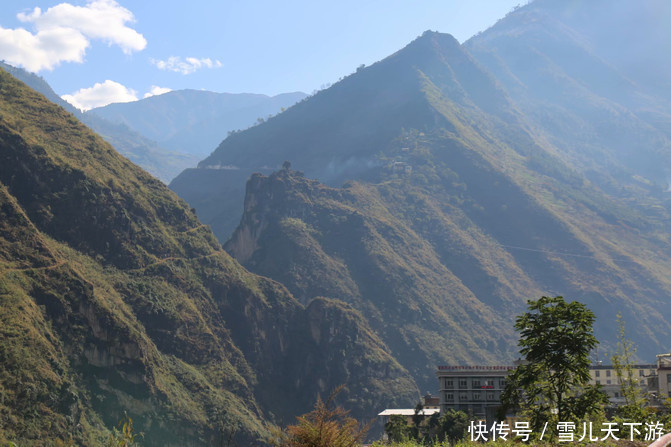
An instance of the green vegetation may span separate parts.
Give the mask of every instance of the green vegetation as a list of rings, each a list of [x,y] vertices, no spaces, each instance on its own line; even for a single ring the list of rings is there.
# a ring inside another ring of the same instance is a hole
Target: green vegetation
[[[653,412],[647,405],[646,399],[641,390],[639,383],[640,378],[634,375],[634,361],[636,354],[636,349],[633,343],[626,336],[625,324],[621,314],[617,314],[617,320],[619,333],[616,353],[611,356],[611,361],[616,373],[617,378],[620,385],[620,394],[624,397],[625,401],[624,405],[618,406],[616,413],[620,421],[643,423],[651,418]]]
[[[461,411],[450,410],[442,415],[436,413],[426,419],[420,413],[423,407],[419,403],[415,410],[415,414],[412,418],[412,424],[408,424],[406,417],[398,415],[392,415],[389,420],[385,425],[385,432],[389,441],[393,443],[401,443],[407,441],[414,441],[426,445],[435,445],[444,442],[455,443],[466,438],[468,429],[471,419],[467,414]]]
[[[504,409],[512,407],[528,417],[534,430],[539,431],[548,421],[553,428],[558,421],[579,421],[597,414],[608,400],[606,395],[596,387],[586,384],[589,380],[590,352],[599,344],[593,333],[594,314],[584,304],[574,301],[568,303],[560,296],[554,298],[546,297],[528,301],[528,311],[516,319],[515,329],[520,333],[520,353],[524,356],[523,361],[508,378],[505,390],[501,398]]]

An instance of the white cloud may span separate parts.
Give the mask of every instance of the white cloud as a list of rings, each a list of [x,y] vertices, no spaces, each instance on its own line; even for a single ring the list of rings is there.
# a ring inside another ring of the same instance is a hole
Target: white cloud
[[[130,89],[119,83],[109,80],[107,80],[102,83],[96,83],[93,87],[87,88],[83,88],[70,95],[63,95],[62,98],[74,106],[84,111],[92,108],[104,106],[111,103],[126,102],[130,102],[138,100],[137,94],[134,90]]]
[[[51,70],[61,62],[82,62],[86,49],[89,45],[89,41],[78,31],[70,28],[56,28],[33,34],[24,29],[7,29],[0,27],[0,58],[11,64],[23,66],[27,70],[35,72],[45,69]]]
[[[0,58],[11,64],[20,65],[31,71],[50,70],[62,62],[83,62],[84,56],[91,40],[100,40],[112,45],[118,45],[126,54],[144,49],[147,43],[145,38],[126,24],[134,22],[133,14],[113,0],[91,0],[84,6],[77,6],[67,3],[61,3],[44,11],[37,7],[30,13],[20,13],[16,16],[23,22],[32,24],[35,29],[34,33],[23,28],[11,29],[0,28]]]
[[[162,70],[167,70],[180,73],[185,75],[190,74],[202,68],[218,68],[222,66],[222,63],[218,60],[213,60],[209,58],[202,58],[188,57],[183,60],[179,57],[175,56],[171,56],[166,60],[156,60],[152,59],[151,62],[158,68]]]
[[[153,85],[150,90],[149,92],[145,93],[144,98],[147,98],[152,96],[159,95],[173,91],[172,90],[172,89]]]

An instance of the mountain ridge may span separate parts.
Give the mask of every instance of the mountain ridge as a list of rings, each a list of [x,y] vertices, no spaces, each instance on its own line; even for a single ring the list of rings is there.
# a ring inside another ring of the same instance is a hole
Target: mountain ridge
[[[307,96],[300,92],[284,93],[273,96],[249,93],[221,93],[191,89],[169,91],[161,95],[156,95],[130,103],[118,103],[92,109],[85,114],[102,117],[114,123],[125,125],[149,139],[156,141],[170,150],[202,157],[208,155],[231,132],[246,128],[258,122],[257,119],[263,120],[270,114],[276,114]]]
[[[111,144],[123,155],[163,181],[168,182],[186,167],[196,165],[199,158],[185,154],[171,151],[159,146],[156,142],[148,139],[124,125],[116,125],[95,115],[85,114],[57,95],[44,79],[25,70],[0,62],[0,67],[35,90],[39,92],[52,102],[58,105],[74,115]]]
[[[513,322],[528,299],[544,295],[561,295],[583,302],[597,314],[596,333],[606,350],[614,349],[616,313],[621,312],[633,328],[631,338],[641,344],[640,355],[648,357],[664,350],[665,316],[669,314],[669,281],[662,272],[670,265],[668,250],[669,200],[657,174],[643,166],[664,166],[665,140],[656,130],[638,121],[618,128],[622,151],[599,163],[608,150],[608,112],[624,119],[634,113],[624,105],[584,87],[561,104],[544,101],[535,110],[488,66],[481,54],[457,43],[452,37],[428,32],[388,58],[360,70],[281,115],[247,131],[230,136],[199,168],[186,171],[170,183],[213,229],[227,250],[251,271],[280,281],[302,302],[320,294],[341,299],[360,311],[422,388],[432,386],[431,365],[508,361],[515,356]],[[599,110],[598,119],[578,126],[580,115],[567,105]],[[558,114],[557,124],[576,131],[561,140],[550,114],[561,107],[568,112]],[[285,159],[311,181],[278,168]],[[566,88],[581,81],[557,71],[561,86]],[[254,171],[243,201],[240,180]],[[626,144],[642,135],[641,152]],[[640,154],[639,164],[627,162],[627,152]],[[539,67],[558,67],[548,55]],[[565,47],[583,51],[574,38]],[[543,72],[527,74],[530,80],[543,79]],[[513,42],[502,66],[513,59]],[[541,123],[535,112],[547,106]],[[228,170],[207,169],[215,166],[229,166]],[[231,237],[228,230],[238,223]],[[235,222],[241,208],[244,216]],[[498,340],[487,339],[494,332]]]

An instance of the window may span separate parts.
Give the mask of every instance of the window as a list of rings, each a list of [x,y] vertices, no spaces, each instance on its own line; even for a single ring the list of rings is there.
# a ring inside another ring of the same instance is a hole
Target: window
[[[460,393],[459,398],[460,401],[466,401],[468,400],[468,396],[467,393]]]
[[[596,380],[596,384],[599,385],[601,383],[600,380]]]
[[[639,377],[643,377],[644,375],[644,370],[640,369],[642,370],[639,370]]]
[[[480,381],[481,380],[473,380],[472,383],[472,387],[475,388],[479,388],[481,386]]]
[[[611,377],[611,370],[606,370],[606,377]]]
[[[463,389],[463,388],[467,388],[467,380],[465,379],[460,379],[459,382],[459,387]]]
[[[480,400],[481,396],[479,392],[474,392],[473,395],[473,400],[478,401]]]
[[[445,383],[445,387],[448,388],[452,388],[454,387],[453,380],[451,379],[446,379]]]
[[[606,382],[609,386],[611,384],[611,380],[607,380]]]
[[[486,395],[486,399],[489,401],[491,401],[495,400],[494,397],[494,393],[492,392],[488,392]]]
[[[600,372],[601,371],[597,370],[595,372],[595,377],[600,377]]]
[[[499,381],[500,385],[501,388],[505,388],[506,386],[506,380],[504,379],[502,379]]]
[[[453,401],[454,399],[454,394],[452,393],[446,393],[446,401]]]
[[[494,385],[494,381],[492,380],[486,380],[485,383],[485,385],[489,387],[493,387]]]

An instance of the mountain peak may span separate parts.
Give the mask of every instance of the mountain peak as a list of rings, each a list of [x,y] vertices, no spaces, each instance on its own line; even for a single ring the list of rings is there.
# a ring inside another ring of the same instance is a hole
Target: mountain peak
[[[492,114],[510,123],[515,120],[505,94],[491,77],[485,73],[452,35],[427,31],[399,51],[365,69],[360,70],[284,112],[246,131],[231,135],[196,169],[185,171],[172,182],[171,187],[196,208],[206,223],[211,224],[220,240],[226,241],[237,224],[237,217],[242,210],[245,180],[253,172],[269,173],[279,168],[285,160],[290,160],[307,175],[332,186],[337,186],[350,179],[369,180],[377,177],[395,140],[401,137],[406,129],[422,129],[426,131],[437,128],[455,129],[461,127],[464,114]],[[198,198],[205,177],[218,197],[224,186],[231,208],[215,208],[205,205],[210,199]]]
[[[424,61],[436,57],[442,58],[447,55],[451,55],[463,53],[460,43],[450,34],[427,30],[403,48],[380,62],[381,63],[390,60],[401,59],[408,62],[410,58]]]

